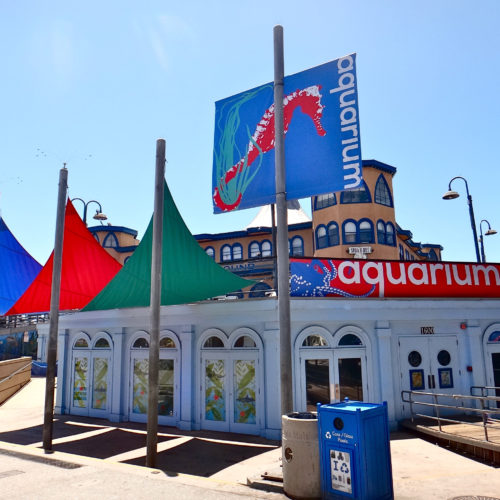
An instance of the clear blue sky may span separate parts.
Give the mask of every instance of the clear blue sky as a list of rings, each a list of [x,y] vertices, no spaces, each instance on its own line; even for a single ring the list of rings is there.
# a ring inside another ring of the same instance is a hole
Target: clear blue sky
[[[256,209],[213,216],[211,198],[212,149],[215,101],[272,80],[273,74],[272,26],[283,24],[285,36],[285,71],[288,75],[356,51],[362,150],[364,159],[377,159],[399,169],[394,179],[397,223],[413,232],[415,241],[443,244],[445,260],[475,261],[475,256],[463,181],[458,180],[452,185],[462,196],[453,202],[440,199],[453,176],[466,176],[473,199],[477,223],[485,218],[500,232],[498,201],[500,174],[496,156],[500,127],[500,4],[499,0],[339,1],[185,1],[50,1],[0,2],[1,106],[0,163],[0,208],[5,222],[28,251],[43,264],[53,248],[59,170],[66,161],[69,169],[69,196],[100,201],[112,224],[136,228],[142,236],[153,210],[155,139],[167,139],[167,181],[183,217],[193,233],[239,230],[253,218]],[[487,260],[500,262],[500,234],[485,238]]]

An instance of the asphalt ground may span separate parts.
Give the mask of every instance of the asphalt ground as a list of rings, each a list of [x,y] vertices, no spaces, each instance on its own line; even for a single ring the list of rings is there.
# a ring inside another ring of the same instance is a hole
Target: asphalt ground
[[[0,498],[31,499],[86,498],[92,494],[104,499],[151,498],[286,498],[282,493],[252,489],[247,486],[248,478],[258,478],[266,472],[273,476],[279,476],[281,472],[281,450],[278,442],[266,440],[259,437],[217,432],[193,431],[187,432],[171,427],[158,426],[158,459],[155,469],[145,468],[146,446],[146,425],[131,422],[111,423],[105,420],[72,416],[54,416],[53,454],[45,454],[42,447],[44,379],[35,378],[17,394],[0,407]],[[391,434],[391,453],[395,498],[399,500],[422,500],[467,498],[500,499],[500,469],[444,449],[405,431]]]

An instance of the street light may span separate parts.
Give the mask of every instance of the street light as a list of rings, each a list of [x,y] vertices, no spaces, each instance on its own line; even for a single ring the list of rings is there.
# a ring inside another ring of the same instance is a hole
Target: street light
[[[77,200],[82,202],[84,206],[83,217],[83,221],[87,226],[87,220],[86,222],[87,214],[87,209],[88,205],[92,203],[96,203],[98,205],[99,209],[100,210],[96,210],[96,214],[92,218],[100,221],[107,220],[107,216],[103,213],[102,214],[102,209],[101,205],[98,201],[94,200],[91,200],[87,202],[80,198],[74,198],[70,201],[74,202],[73,201]]]
[[[482,225],[483,222],[486,222],[488,226],[488,230],[485,234],[485,236],[497,234],[497,231],[491,228],[490,224],[487,220],[483,219],[480,223],[480,236],[479,240],[481,247],[481,252],[482,262],[485,263],[486,261],[484,249]]]
[[[477,233],[474,215],[473,209],[472,198],[469,192],[467,182],[465,178],[458,176],[451,179],[449,183],[449,187],[447,192],[443,195],[443,199],[447,200],[454,199],[459,197],[459,193],[451,190],[451,186],[452,182],[456,179],[462,179],[465,183],[467,195],[471,225],[473,233],[476,255],[477,262],[481,262],[478,241]]]

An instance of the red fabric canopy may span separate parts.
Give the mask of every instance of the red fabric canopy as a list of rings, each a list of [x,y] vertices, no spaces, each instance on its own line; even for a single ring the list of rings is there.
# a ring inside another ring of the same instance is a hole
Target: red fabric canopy
[[[102,290],[121,268],[120,264],[103,249],[86,227],[68,198],[65,215],[60,299],[59,310],[81,309]],[[53,266],[53,251],[47,262],[34,280],[24,293],[11,308],[7,311],[6,315],[49,312],[50,308],[51,289]]]

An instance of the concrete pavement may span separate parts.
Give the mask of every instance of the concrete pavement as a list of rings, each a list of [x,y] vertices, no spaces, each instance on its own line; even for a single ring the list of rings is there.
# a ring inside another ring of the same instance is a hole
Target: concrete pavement
[[[242,498],[287,498],[281,493],[255,490],[246,486],[248,477],[257,477],[266,472],[276,475],[280,473],[281,450],[275,442],[256,437],[222,433],[198,431],[186,432],[169,427],[159,427],[158,469],[143,468],[145,453],[145,424],[124,423],[112,424],[103,420],[69,416],[57,417],[54,426],[54,454],[46,455],[40,447],[43,415],[44,379],[35,379],[0,408],[0,498],[32,499],[85,498],[93,494],[105,499],[152,498]],[[423,500],[484,497],[500,499],[500,470],[454,453],[407,433],[395,433],[390,436],[395,498],[399,500]]]

